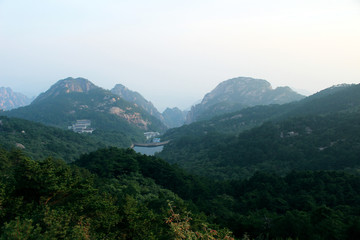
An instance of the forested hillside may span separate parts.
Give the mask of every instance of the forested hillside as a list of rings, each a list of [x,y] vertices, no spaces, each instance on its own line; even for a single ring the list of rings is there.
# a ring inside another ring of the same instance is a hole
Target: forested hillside
[[[148,157],[138,154],[131,150],[108,148],[84,155],[73,164],[69,165],[62,161],[51,158],[39,161],[32,160],[18,150],[9,152],[0,150],[0,239],[171,239],[232,239],[228,228],[240,239],[358,239],[360,235],[360,180],[359,176],[338,172],[325,171],[313,172],[292,172],[283,177],[273,174],[258,172],[248,180],[215,182],[209,179],[193,176],[155,157]]]
[[[209,120],[196,122],[178,128],[170,129],[163,137],[167,139],[175,139],[182,136],[189,135],[195,135],[199,136],[204,135],[210,132],[217,132],[217,133],[234,135],[257,126],[258,126],[267,121],[278,121],[293,117],[311,115],[323,115],[338,112],[354,111],[358,109],[360,104],[360,84],[356,85],[340,85],[331,87],[317,93],[297,102],[293,102],[281,105],[277,104],[261,105],[250,107],[237,111],[217,116]]]
[[[125,146],[130,143],[129,136],[136,140],[137,128],[127,129],[108,120],[99,122],[109,124],[103,129],[97,129],[90,135],[81,134],[20,119],[5,117],[0,117],[0,144],[5,150],[0,150],[0,239],[191,239],[302,239],[306,240],[339,239],[360,239],[360,233],[360,145],[359,85],[331,88],[294,104],[258,106],[220,116],[213,119],[170,130],[164,137],[171,140],[162,153],[151,157],[139,154],[130,149],[121,149],[109,146]],[[68,96],[78,104],[90,95],[74,92],[66,95],[54,95],[41,105],[50,107],[54,102],[67,105]],[[91,89],[92,96],[95,100],[97,89]],[[121,129],[128,134],[133,130],[135,135],[126,135]],[[98,115],[94,115],[93,120],[95,125]],[[79,113],[87,110],[83,106]],[[98,107],[95,103],[88,108]],[[58,113],[58,117],[67,118]]]
[[[70,130],[64,130],[54,127],[52,127],[22,119],[10,118],[4,116],[0,116],[0,145],[5,149],[10,150],[16,148],[20,149],[34,159],[42,159],[50,156],[63,159],[67,162],[71,162],[77,159],[82,154],[90,152],[102,147],[111,146],[123,147],[124,146],[129,146],[131,143],[126,136],[119,133],[105,133],[99,130],[95,130],[92,134],[82,134],[76,133]]]
[[[285,174],[292,170],[347,170],[356,171],[360,166],[358,159],[360,152],[359,144],[360,128],[360,85],[340,87],[337,91],[330,89],[310,97],[299,102],[283,105],[261,106],[245,109],[243,111],[215,118],[209,121],[200,122],[170,130],[163,137],[172,141],[164,149],[159,156],[171,163],[175,163],[189,171],[196,174],[211,176],[221,179],[236,179],[249,177],[258,170],[274,172],[280,174]],[[260,125],[264,120],[271,120]],[[259,124],[259,127],[251,128]]]
[[[148,158],[137,154],[133,151],[110,148],[88,155],[83,156],[77,165],[81,165],[85,168],[80,168],[75,165],[66,165],[63,161],[50,158],[42,161],[31,160],[19,151],[7,152],[1,149],[0,156],[0,239],[7,239],[142,239],[174,239],[182,234],[224,237],[231,233],[227,230],[222,230],[215,225],[210,225],[217,229],[213,231],[206,222],[206,217],[197,211],[191,214],[191,231],[186,226],[190,220],[190,214],[185,212],[188,207],[195,209],[193,204],[178,197],[175,193],[156,183],[159,172],[153,174],[151,166],[156,166],[158,170],[163,172],[170,170],[167,179],[177,178],[173,181],[184,181],[184,174],[176,177],[176,172],[182,172],[171,167],[166,163],[160,160]],[[99,159],[103,160],[99,174],[94,174],[92,166]],[[140,161],[147,164],[140,169],[133,166],[140,166]],[[153,177],[147,176],[146,171]],[[86,168],[90,169],[93,173],[89,172]]]
[[[42,123],[48,125],[66,129],[78,120],[83,119],[87,119],[91,121],[91,127],[99,131],[97,132],[105,139],[115,139],[117,135],[122,137],[121,142],[115,142],[115,144],[123,144],[122,147],[130,147],[132,142],[143,141],[143,131],[157,131],[161,132],[165,131],[166,127],[160,120],[152,116],[143,109],[131,103],[126,101],[115,94],[96,86],[86,79],[80,78],[68,78],[59,81],[55,84],[47,91],[39,96],[28,106],[9,111],[1,112],[1,115],[20,118]]]
[[[282,175],[292,170],[345,170],[358,171],[360,164],[359,160],[360,150],[359,146],[360,138],[360,113],[337,114],[322,116],[311,116],[294,118],[279,122],[269,122],[235,136],[223,135],[216,133],[209,133],[203,136],[188,135],[171,141],[159,155],[170,163],[175,163],[193,173],[203,175],[215,177],[219,179],[241,179],[249,177],[259,170],[276,173]]]

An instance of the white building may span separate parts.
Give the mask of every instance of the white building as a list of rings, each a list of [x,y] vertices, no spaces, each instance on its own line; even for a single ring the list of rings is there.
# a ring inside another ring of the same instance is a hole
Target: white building
[[[146,138],[146,140],[148,140],[160,135],[160,133],[158,132],[145,132],[144,135]]]
[[[72,129],[74,132],[81,133],[91,133],[95,130],[90,127],[91,125],[91,120],[87,120],[85,119],[83,120],[77,120],[75,124],[72,125]]]

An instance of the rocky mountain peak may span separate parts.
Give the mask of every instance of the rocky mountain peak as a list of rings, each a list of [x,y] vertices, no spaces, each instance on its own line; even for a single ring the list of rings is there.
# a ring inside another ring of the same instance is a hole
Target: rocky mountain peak
[[[50,87],[50,89],[43,93],[38,96],[33,102],[34,103],[41,101],[50,97],[54,97],[59,95],[61,94],[65,94],[73,92],[88,92],[91,90],[99,88],[100,87],[98,87],[88,80],[84,78],[74,78],[70,77],[59,81]]]
[[[67,93],[74,92],[87,92],[98,87],[88,80],[84,78],[74,78],[70,77],[62,80],[60,80],[51,87],[48,91],[63,91]]]
[[[272,90],[271,84],[265,80],[260,79],[256,79],[248,77],[238,77],[221,82],[216,88],[209,93],[205,95],[204,99],[202,100],[201,104],[212,104],[212,102],[227,101],[237,102],[240,101],[252,101],[252,98],[256,97],[268,91]]]
[[[162,121],[164,120],[162,115],[161,114],[151,102],[147,100],[139,93],[135,91],[133,91],[121,84],[116,84],[112,90],[111,91],[112,93],[117,95],[129,102],[133,103],[142,108],[155,117]]]
[[[121,84],[116,84],[113,89],[114,91],[118,90],[119,91],[130,91],[128,88]]]
[[[69,77],[69,78],[62,80],[58,81],[55,85],[56,86],[65,88],[67,93],[70,92],[87,92],[93,89],[99,88],[98,87],[88,80],[84,78],[73,78]]]
[[[120,84],[116,84],[112,90],[110,91],[113,93],[123,98],[128,101],[133,102],[135,102],[137,99],[139,102],[140,98],[142,102],[147,103],[148,101],[142,97],[140,93],[131,90],[124,86],[125,85]]]
[[[15,92],[10,88],[6,87],[0,87],[0,109],[3,110],[8,110],[24,106],[29,105],[31,101],[32,100],[23,94]]]
[[[258,105],[277,104],[281,104],[302,99],[305,97],[295,92],[288,87],[280,87],[273,89],[270,83],[262,79],[256,79],[248,77],[239,77],[231,79],[222,82],[213,90],[207,94],[206,94],[201,103],[194,106],[188,114],[186,122],[190,123],[198,120],[209,119],[219,114],[240,110],[245,107]]]

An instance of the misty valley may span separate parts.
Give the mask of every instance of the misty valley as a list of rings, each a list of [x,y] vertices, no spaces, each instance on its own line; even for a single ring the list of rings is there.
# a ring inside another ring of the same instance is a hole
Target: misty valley
[[[360,84],[342,84],[331,86],[310,96],[301,95],[289,87],[273,88],[268,81],[247,77],[237,77],[221,82],[198,103],[186,110],[167,108],[161,112],[139,93],[117,83],[111,90],[97,86],[87,79],[70,77],[56,82],[49,89],[33,99],[3,86],[0,91],[0,239],[164,239],[224,239],[263,240],[267,239],[300,240],[355,240],[360,238]]]

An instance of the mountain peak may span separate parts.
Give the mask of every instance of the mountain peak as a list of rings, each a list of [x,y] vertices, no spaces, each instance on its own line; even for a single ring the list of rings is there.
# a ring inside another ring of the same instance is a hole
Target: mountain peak
[[[121,84],[116,84],[113,89],[124,90],[125,90],[132,91],[128,89],[128,88]]]
[[[163,121],[163,118],[161,114],[150,101],[146,100],[141,94],[135,91],[133,91],[121,84],[116,84],[112,90],[111,91],[112,93],[117,95],[129,102],[133,103],[142,108],[155,117],[162,121]]]
[[[91,90],[99,88],[100,87],[98,87],[88,80],[84,78],[76,78],[68,77],[68,78],[60,80],[56,83],[50,87],[50,89],[43,93],[38,96],[33,102],[35,103],[41,101],[50,97],[54,97],[59,95],[61,94],[65,94],[73,92],[88,92]]]
[[[32,100],[23,94],[15,92],[13,92],[11,88],[7,87],[0,87],[0,109],[3,110],[8,110],[24,106],[30,104],[31,101]]]
[[[205,95],[204,99],[203,99],[201,104],[212,104],[212,102],[227,101],[237,102],[247,100],[243,97],[248,96],[249,100],[254,97],[267,91],[272,90],[271,84],[265,80],[260,79],[256,79],[248,77],[237,77],[224,81],[217,85],[217,87],[209,93]]]
[[[51,87],[50,90],[53,89],[57,89],[61,90],[63,89],[67,92],[65,93],[76,92],[87,92],[93,89],[99,88],[98,87],[88,80],[84,78],[76,78],[68,77],[68,78],[61,80],[60,80]]]
[[[237,77],[222,82],[213,90],[207,94],[206,94],[201,103],[194,106],[187,116],[187,122],[190,123],[199,120],[208,119],[214,116],[221,114],[239,110],[245,107],[258,105],[277,104],[281,104],[302,99],[304,96],[301,95],[295,92],[288,87],[280,87],[273,89],[270,83],[266,80],[247,77]]]

